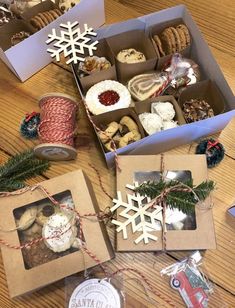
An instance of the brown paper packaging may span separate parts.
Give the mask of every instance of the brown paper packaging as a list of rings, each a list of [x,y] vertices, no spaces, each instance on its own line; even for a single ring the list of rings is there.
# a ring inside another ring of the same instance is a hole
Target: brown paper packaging
[[[140,30],[134,30],[126,32],[107,38],[107,41],[115,57],[118,79],[120,82],[125,83],[130,79],[135,76],[155,69],[157,61],[157,56],[152,43],[150,39],[145,35],[144,31]],[[116,57],[119,52],[124,49],[128,49],[133,48],[143,53],[147,59],[145,62],[129,64],[118,61]]]
[[[225,110],[225,100],[220,91],[214,82],[210,80],[205,80],[189,86],[187,88],[183,90],[181,94],[180,93],[179,102],[178,100],[181,109],[184,103],[184,102],[189,101],[189,100],[198,98],[199,99],[203,99],[207,101],[212,108],[214,112],[215,116],[216,115],[222,114]]]
[[[161,96],[154,98],[150,98],[144,101],[135,102],[135,112],[139,115],[146,112],[149,113],[151,113],[151,104],[154,102],[169,102],[173,104],[175,111],[175,116],[173,120],[178,122],[179,125],[182,125],[186,123],[184,118],[183,115],[182,111],[174,97],[170,95],[164,95],[166,96]],[[148,134],[145,135],[148,136]]]
[[[168,251],[179,250],[210,249],[216,249],[216,243],[212,210],[212,209],[201,210],[197,206],[195,210],[196,218],[196,230],[168,230],[166,236],[166,248]],[[117,171],[117,191],[121,191],[123,200],[126,201],[126,191],[125,186],[128,184],[133,184],[134,178],[134,172],[143,171],[160,171],[161,159],[161,155],[127,155],[125,156],[119,156],[119,164],[121,171]],[[194,185],[198,185],[202,182],[207,180],[207,172],[206,155],[164,155],[164,170],[187,170],[191,171]],[[158,237],[158,241],[151,241],[147,244],[144,244],[143,241],[137,244],[133,241],[137,238],[137,233],[133,233],[130,224],[127,230],[128,234],[128,238],[124,240],[121,232],[116,233],[116,250],[120,252],[127,251],[157,251],[162,250],[162,231],[153,231],[153,234]],[[205,205],[210,206],[210,197],[205,201]],[[118,218],[118,214],[123,208],[117,210],[117,220]]]
[[[87,269],[96,265],[95,261],[89,257],[86,253],[82,254],[80,250],[30,269],[25,268],[24,262],[21,250],[13,249],[1,245],[1,249],[7,280],[9,292],[11,297],[19,296],[40,288],[70,275],[84,270],[84,263]],[[88,213],[94,213],[98,212],[98,206],[90,181],[81,169],[46,181],[40,184],[52,195],[62,192],[67,191],[71,193],[76,209],[81,216]],[[104,224],[97,221],[83,220],[83,233],[87,247],[99,259],[103,262],[110,260],[114,256],[111,244],[108,237]],[[15,220],[13,215],[13,211],[24,206],[40,200],[45,199],[45,195],[39,188],[20,195],[1,198],[0,203],[0,224],[3,229],[7,230],[16,228]],[[1,238],[13,245],[19,245],[20,243],[17,231],[5,233],[1,232]]]
[[[23,20],[15,19],[13,19],[8,23],[0,27],[0,42],[1,48],[5,51],[10,48],[12,47],[11,38],[13,35],[19,32],[24,31],[29,33],[32,34],[35,32],[35,29],[27,22]]]
[[[82,90],[84,94],[87,92],[90,87],[97,83],[101,81],[108,80],[117,80],[115,61],[113,53],[112,53],[110,48],[105,39],[101,39],[103,40],[99,40],[99,44],[97,45],[97,49],[94,53],[94,55],[100,57],[104,57],[110,62],[112,66],[109,69],[103,70],[99,72],[95,72],[88,76],[83,77],[79,77],[78,72],[78,64],[73,66],[76,72],[76,75],[81,85]],[[85,56],[88,56],[90,54],[86,53],[85,52]]]
[[[119,123],[122,117],[125,116],[129,116],[135,121],[137,125],[142,138],[146,137],[142,126],[136,113],[135,113],[133,108],[122,108],[124,109],[120,109],[101,114],[93,116],[92,115],[92,119],[95,125],[99,128],[101,128],[102,125],[107,125],[112,122],[115,121]],[[97,137],[101,146],[103,154],[105,155],[106,152],[108,152],[106,148],[105,148],[98,135],[96,130],[95,129]]]

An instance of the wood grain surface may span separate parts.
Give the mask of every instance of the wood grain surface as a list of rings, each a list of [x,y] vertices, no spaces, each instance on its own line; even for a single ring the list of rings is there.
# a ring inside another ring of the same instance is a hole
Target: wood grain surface
[[[49,65],[24,83],[20,83],[4,64],[0,61],[0,165],[12,155],[21,151],[35,146],[39,142],[23,139],[19,133],[19,125],[25,113],[38,109],[37,98],[46,92],[62,92],[79,98],[77,89],[71,71],[54,63]],[[163,1],[147,0],[122,0],[118,1],[106,0],[106,16],[107,24],[136,17],[182,3],[186,4],[208,43],[230,86],[235,94],[235,81],[234,77],[235,65],[235,2],[230,0],[188,1],[167,0]],[[235,222],[228,218],[226,211],[235,199],[235,160],[226,155],[224,161],[217,167],[209,171],[209,178],[217,182],[217,188],[213,195],[214,206],[213,211],[217,241],[217,250],[203,252],[205,265],[220,297],[225,305],[215,299],[210,302],[210,307],[235,307],[235,253],[234,226]],[[80,168],[86,172],[92,182],[100,208],[103,209],[110,204],[109,198],[103,193],[98,181],[97,175],[89,164],[93,164],[100,172],[105,189],[113,196],[115,192],[115,177],[114,172],[107,169],[94,133],[87,119],[81,103],[78,122],[79,132],[77,143],[78,155],[75,161],[53,163],[49,171],[42,177],[38,177],[28,182],[32,184]],[[118,253],[115,259],[109,263],[110,270],[119,267],[134,267],[145,274],[157,291],[174,302],[176,307],[184,307],[180,296],[170,288],[168,281],[160,276],[159,272],[163,268],[188,254],[184,252],[169,252],[165,254],[141,253]],[[3,263],[0,255],[0,308],[62,308],[65,304],[65,284],[63,280],[33,293],[15,300],[9,298]],[[130,274],[126,274],[124,285],[126,296],[126,307],[140,308],[145,307],[170,307],[166,302],[150,292],[146,293],[142,285]],[[176,154],[194,153],[195,146],[186,145],[175,149],[169,152]],[[109,232],[112,242],[114,239],[114,231],[110,227]]]

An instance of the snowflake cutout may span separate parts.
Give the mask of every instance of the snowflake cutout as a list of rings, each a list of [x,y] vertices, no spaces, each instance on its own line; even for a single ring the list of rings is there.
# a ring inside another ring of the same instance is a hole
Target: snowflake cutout
[[[120,190],[117,193],[117,199],[113,199],[114,205],[111,209],[111,212],[113,212],[120,208],[124,208],[118,215],[126,219],[122,222],[114,219],[113,218],[112,223],[117,226],[116,231],[118,232],[122,231],[124,240],[128,238],[127,231],[127,226],[131,224],[132,230],[133,233],[140,232],[142,233],[133,241],[137,244],[143,240],[145,244],[149,243],[150,239],[155,241],[159,238],[150,232],[155,231],[159,231],[159,224],[156,220],[162,220],[162,207],[157,205],[152,206],[150,198],[146,196],[142,196],[138,193],[132,194],[127,194],[127,202],[122,200],[122,196]],[[138,188],[138,183],[135,183],[134,186],[130,185],[126,185],[127,188],[133,191],[137,186]]]
[[[92,28],[89,28],[87,24],[84,24],[84,32],[81,32],[80,27],[76,27],[80,24],[77,22],[73,23],[69,22],[66,24],[60,24],[60,27],[67,30],[61,30],[60,35],[57,35],[56,31],[53,27],[52,32],[53,33],[48,35],[49,39],[45,43],[49,44],[56,41],[53,46],[57,49],[52,49],[48,48],[47,50],[51,55],[52,58],[56,57],[56,61],[60,61],[60,54],[63,53],[65,57],[70,57],[66,62],[66,64],[70,64],[72,61],[75,65],[80,61],[84,61],[84,56],[85,50],[88,50],[89,56],[93,56],[93,51],[97,49],[96,45],[98,44],[98,41],[91,42],[91,38],[88,36],[95,36],[97,35]]]

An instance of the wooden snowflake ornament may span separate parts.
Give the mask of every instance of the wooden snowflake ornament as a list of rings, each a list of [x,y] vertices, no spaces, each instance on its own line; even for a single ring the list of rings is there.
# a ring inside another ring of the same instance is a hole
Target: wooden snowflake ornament
[[[83,62],[85,57],[85,52],[87,49],[89,56],[93,56],[93,51],[97,49],[96,45],[98,44],[98,41],[92,41],[90,36],[98,36],[87,24],[84,24],[84,29],[83,33],[78,26],[80,24],[77,22],[69,22],[66,24],[60,24],[60,27],[63,29],[58,36],[56,32],[56,29],[52,28],[52,34],[49,34],[46,43],[49,44],[53,42],[55,49],[48,48],[47,50],[51,55],[52,59],[55,57],[57,61],[60,61],[60,54],[63,53],[65,57],[69,57],[70,58],[66,61],[66,65],[72,63],[76,64],[81,61]]]
[[[117,199],[113,199],[114,205],[111,209],[111,212],[113,212],[120,208],[125,208],[117,214],[123,221],[113,219],[112,223],[117,226],[116,231],[121,232],[122,230],[124,240],[128,238],[128,226],[131,225],[131,229],[133,233],[138,233],[138,235],[134,242],[137,244],[142,241],[146,244],[148,244],[150,240],[157,241],[158,237],[152,232],[161,230],[161,225],[159,221],[163,220],[162,219],[162,207],[157,205],[153,205],[149,197],[145,196],[142,196],[138,193],[127,194],[127,202],[123,201],[121,192],[119,190],[117,193]],[[126,185],[127,188],[134,191],[138,184],[139,183],[135,183],[134,186]]]

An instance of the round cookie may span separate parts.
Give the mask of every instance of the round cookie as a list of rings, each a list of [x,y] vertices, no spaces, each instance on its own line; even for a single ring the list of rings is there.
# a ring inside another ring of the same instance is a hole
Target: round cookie
[[[43,15],[46,19],[48,24],[52,22],[53,20],[52,16],[49,14],[50,13],[46,11],[42,13]]]
[[[131,103],[131,96],[128,90],[125,86],[118,82],[113,80],[106,80],[98,83],[91,87],[88,91],[86,95],[85,101],[90,112],[96,115],[110,111],[129,107]]]
[[[54,11],[56,10],[50,10],[49,13],[53,16],[54,20],[58,18],[60,16]]]
[[[35,235],[40,236],[42,231],[42,227],[39,224],[35,223],[31,226],[31,227],[23,231],[22,232],[25,237],[27,237],[28,240],[32,240],[35,236]]]
[[[184,50],[186,48],[187,44],[186,37],[184,31],[180,28],[176,27],[176,31],[178,32],[180,39],[181,46],[181,50]]]
[[[62,12],[58,9],[54,9],[54,12],[57,13],[58,16],[61,16],[62,14]]]
[[[154,36],[153,38],[157,46],[160,56],[160,57],[165,56],[165,53],[162,47],[162,44],[160,39],[158,35],[154,35]]]
[[[49,22],[53,22],[55,19],[53,15],[53,13],[52,15],[50,11],[47,11],[43,13],[47,13],[45,14],[47,15],[49,20],[51,21]]]
[[[181,42],[180,37],[177,31],[174,27],[169,27],[169,28],[172,32],[174,36],[176,44],[176,52],[180,52],[182,48],[181,46]]]
[[[191,40],[189,31],[186,25],[182,24],[181,24],[177,26],[176,29],[180,29],[184,32],[186,40],[186,45],[188,46],[190,44]]]
[[[61,212],[53,215],[49,217],[48,221],[44,224],[42,231],[42,237],[43,235],[45,245],[50,249],[55,252],[61,252],[65,251],[71,247],[75,240],[77,235],[77,227],[71,222],[71,218],[70,216],[66,214]]]
[[[56,213],[57,213],[61,210],[58,207],[50,204],[44,204],[38,208],[38,210],[36,218],[36,222],[41,226],[42,226],[47,222],[50,217]]]
[[[161,34],[160,36],[163,47],[163,49],[166,54],[170,54],[174,53],[176,49],[176,45],[174,36],[172,32],[169,28],[166,28]]]
[[[45,242],[40,242],[36,245],[33,245],[27,248],[22,249],[23,258],[26,265],[26,268],[32,268],[37,266],[48,262],[54,260],[58,258],[57,254],[56,254],[47,247],[44,243]]]
[[[36,15],[37,16],[35,16],[32,18],[31,18],[30,22],[35,28],[39,30],[43,28],[45,26],[41,18]]]
[[[47,25],[48,23],[48,21],[46,17],[45,17],[43,13],[38,13],[37,16],[40,17],[44,24]]]
[[[28,207],[21,216],[19,220],[17,222],[17,230],[22,231],[23,231],[29,228],[35,221],[37,213],[37,207],[35,206],[30,206],[32,207]]]
[[[134,63],[145,62],[146,60],[146,59],[145,55],[141,52],[136,50],[137,49],[131,48],[129,49],[125,49],[120,51],[117,55],[117,60],[122,63],[132,64]]]

